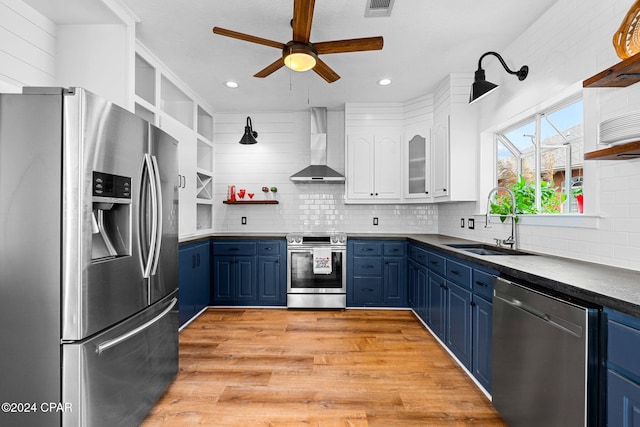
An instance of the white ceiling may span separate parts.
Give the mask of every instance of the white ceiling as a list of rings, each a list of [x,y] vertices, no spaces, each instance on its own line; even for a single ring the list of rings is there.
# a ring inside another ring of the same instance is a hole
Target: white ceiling
[[[341,110],[345,102],[401,102],[432,92],[436,84],[450,73],[473,73],[481,54],[491,50],[500,52],[557,0],[437,0],[396,0],[390,17],[364,18],[367,0],[316,0],[311,42],[378,36],[384,36],[384,50],[326,55],[320,57],[342,77],[330,85],[313,72],[298,73],[282,68],[263,80],[252,75],[274,61],[282,54],[278,49],[212,34],[212,27],[217,26],[285,43],[293,38],[290,24],[294,0],[120,0],[140,19],[136,31],[138,39],[217,112],[296,111],[319,105]],[[55,11],[44,12],[41,6],[52,2],[45,0],[26,0],[58,23],[63,21],[60,4],[56,3]],[[231,90],[222,85],[227,80],[237,81],[241,87]],[[392,85],[385,87],[378,86],[377,81],[384,77],[392,78]],[[65,2],[85,4],[101,0],[65,0]],[[518,69],[521,65],[504,58],[511,69]],[[483,64],[496,58],[488,57]]]

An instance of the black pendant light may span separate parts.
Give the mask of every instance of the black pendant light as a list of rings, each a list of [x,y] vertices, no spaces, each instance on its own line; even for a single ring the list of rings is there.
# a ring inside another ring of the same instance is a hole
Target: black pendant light
[[[252,125],[251,118],[247,116],[246,123],[244,134],[239,142],[241,144],[245,145],[256,144],[257,142],[256,138],[258,137],[258,133],[252,129]]]
[[[529,69],[526,65],[522,66],[518,71],[514,71],[510,70],[501,56],[495,52],[485,52],[480,58],[478,62],[478,68],[475,72],[474,82],[472,86],[469,103],[472,103],[487,95],[498,87],[496,84],[486,81],[485,76],[485,70],[482,68],[481,63],[483,58],[488,55],[493,55],[497,57],[504,68],[509,74],[515,74],[521,82],[527,77]]]

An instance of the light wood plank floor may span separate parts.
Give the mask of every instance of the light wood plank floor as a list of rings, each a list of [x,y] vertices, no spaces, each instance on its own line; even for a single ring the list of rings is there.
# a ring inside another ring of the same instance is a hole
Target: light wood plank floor
[[[180,365],[178,377],[145,420],[143,427],[170,426],[371,426],[507,426],[489,401],[409,311],[379,310],[315,311],[292,311],[284,309],[209,309],[180,333]]]

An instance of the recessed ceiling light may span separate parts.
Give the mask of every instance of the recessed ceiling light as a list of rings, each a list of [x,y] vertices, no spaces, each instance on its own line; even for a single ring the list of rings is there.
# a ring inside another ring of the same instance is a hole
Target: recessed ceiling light
[[[235,88],[239,87],[239,84],[237,82],[233,81],[228,81],[224,83],[225,86],[229,88]]]
[[[379,85],[384,86],[390,85],[392,81],[388,78],[384,78],[378,81],[378,83]]]

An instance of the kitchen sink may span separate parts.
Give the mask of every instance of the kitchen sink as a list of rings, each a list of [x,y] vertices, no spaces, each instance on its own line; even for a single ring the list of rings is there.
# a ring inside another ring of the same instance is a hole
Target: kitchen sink
[[[535,255],[533,254],[508,248],[495,246],[486,244],[476,243],[469,244],[450,244],[444,245],[454,248],[462,250],[480,255]]]

